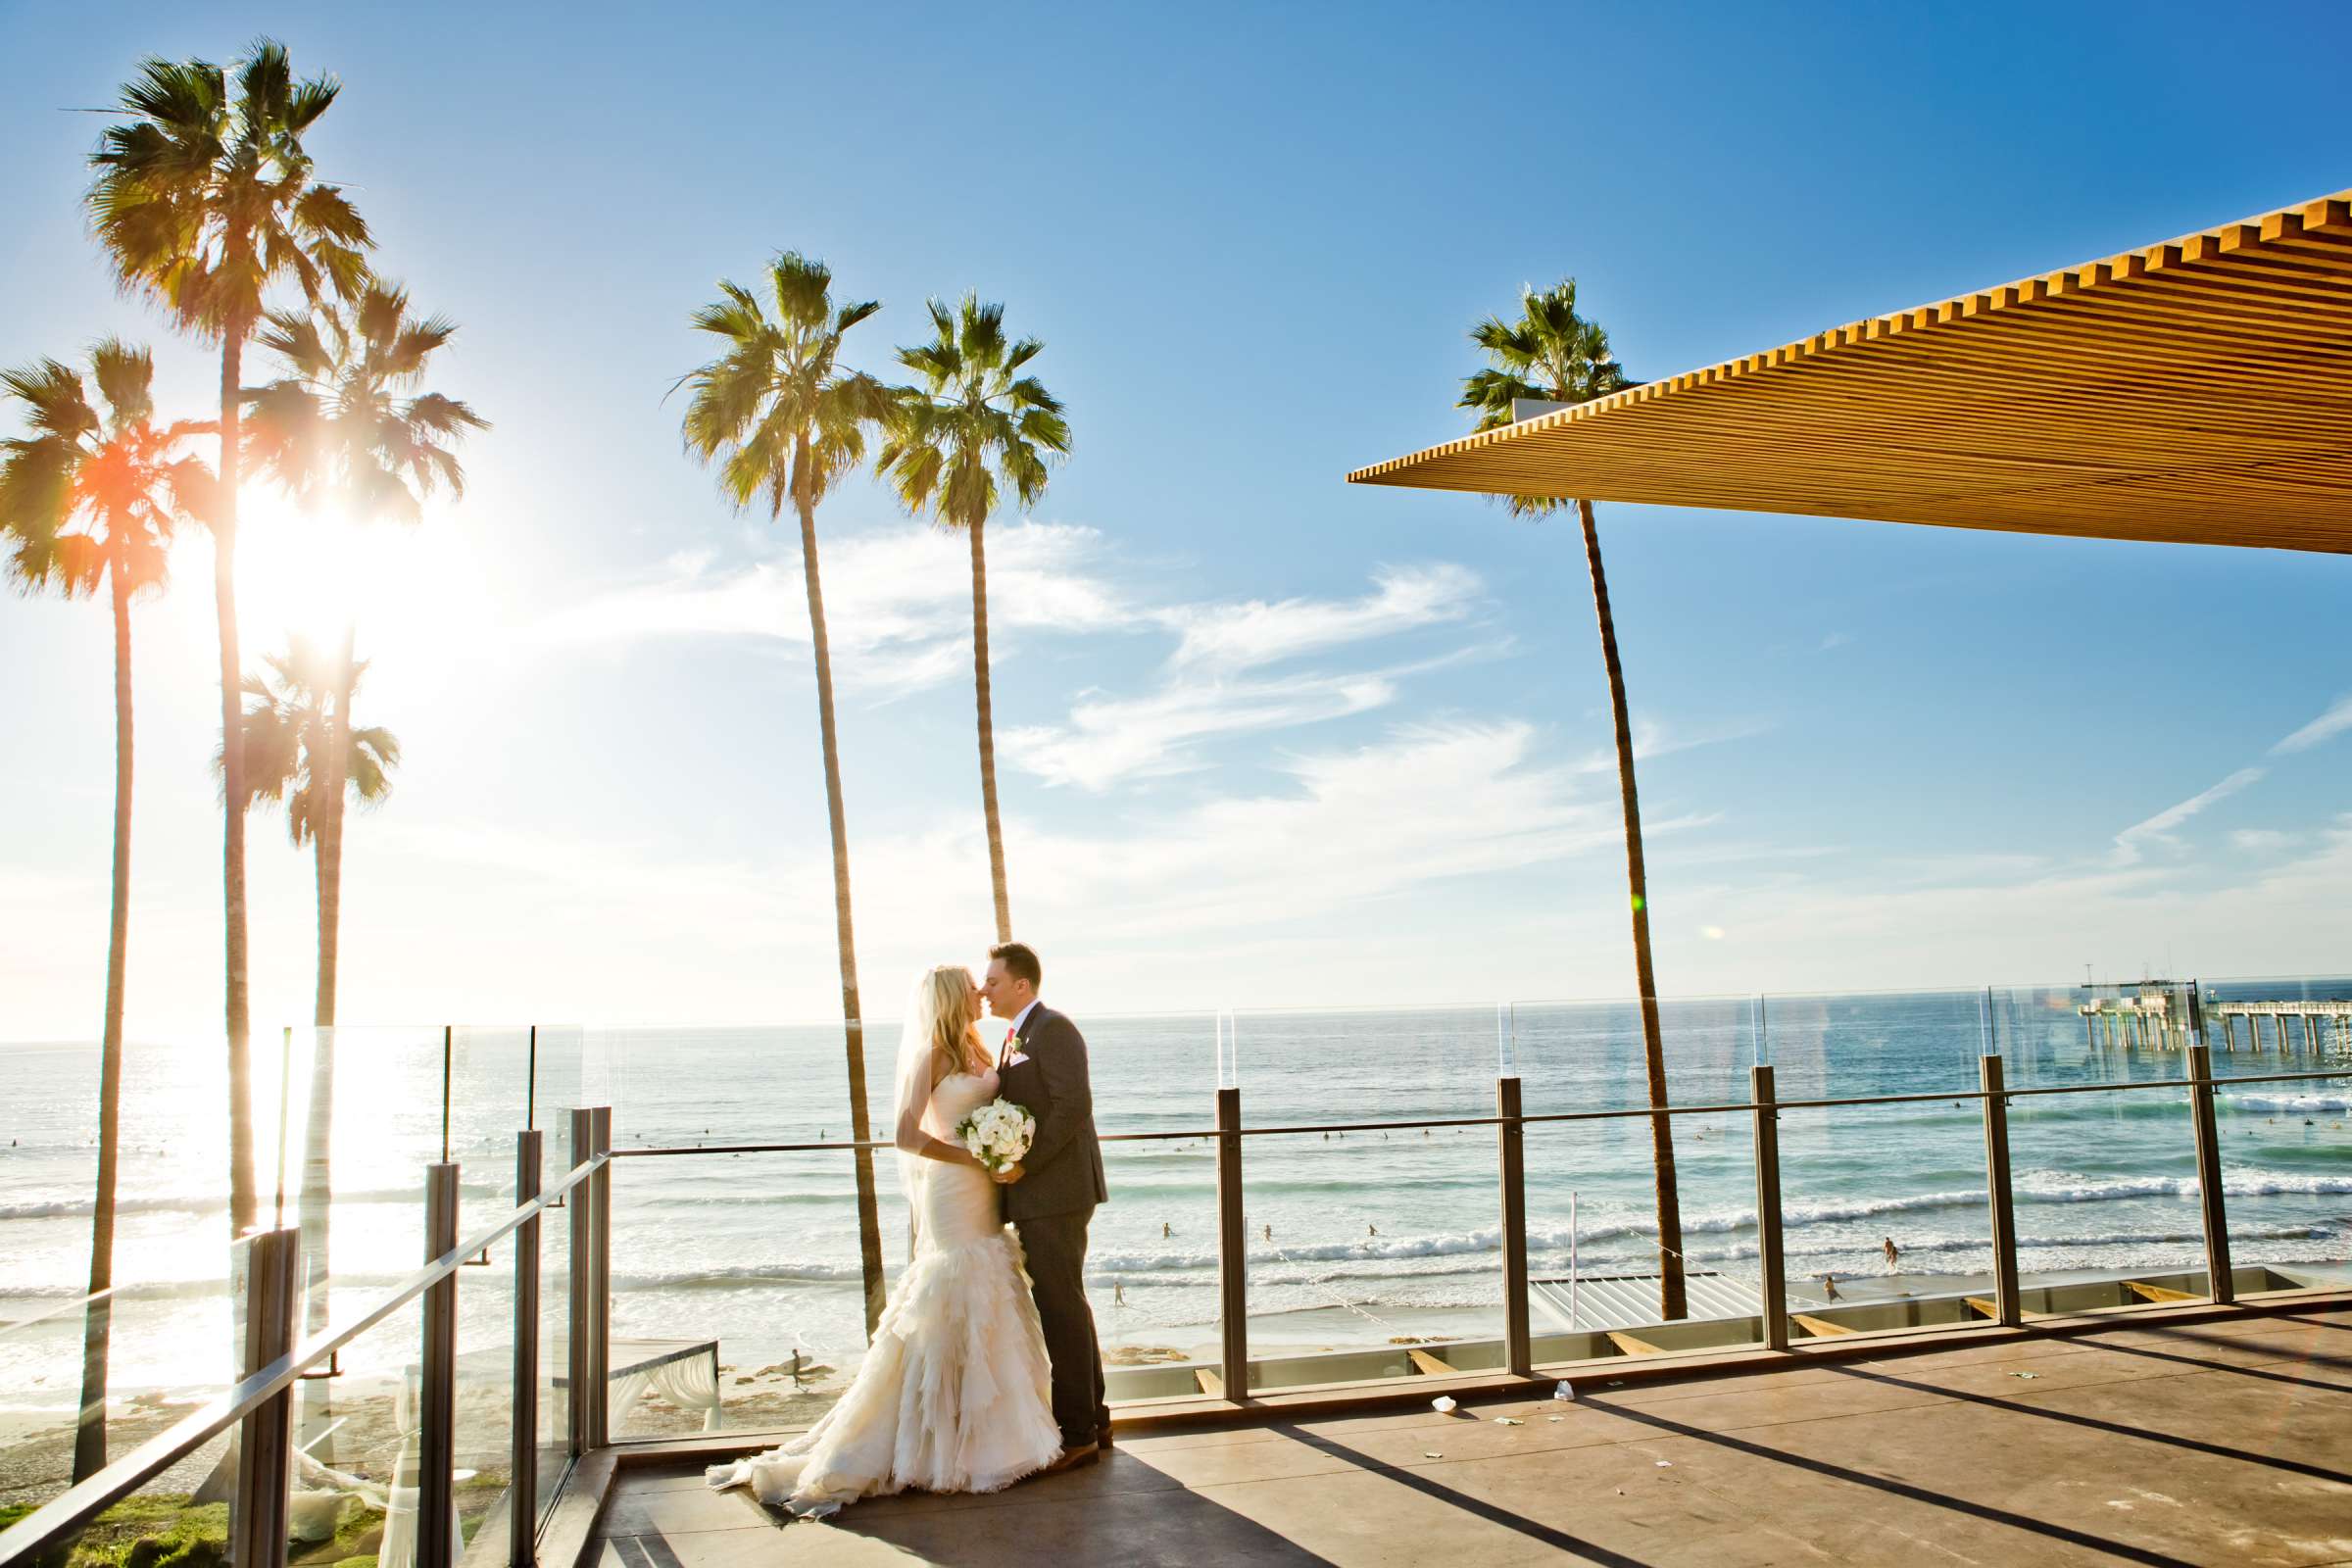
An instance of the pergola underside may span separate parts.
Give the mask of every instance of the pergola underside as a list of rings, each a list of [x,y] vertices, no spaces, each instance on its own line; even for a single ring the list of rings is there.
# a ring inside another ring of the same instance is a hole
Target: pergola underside
[[[2135,252],[1862,322],[1352,472],[1354,482],[1790,514],[2097,537],[2352,553],[2352,191]]]

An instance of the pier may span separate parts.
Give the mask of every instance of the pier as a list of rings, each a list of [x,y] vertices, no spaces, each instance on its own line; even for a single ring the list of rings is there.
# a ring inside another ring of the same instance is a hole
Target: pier
[[[2131,987],[2129,995],[2097,996],[2078,1006],[2090,1048],[2181,1051],[2201,1040],[2227,1052],[2294,1049],[2352,1058],[2352,999],[2225,1000],[2199,994],[2195,982],[2144,981]],[[2239,1045],[2241,1020],[2245,1045]]]

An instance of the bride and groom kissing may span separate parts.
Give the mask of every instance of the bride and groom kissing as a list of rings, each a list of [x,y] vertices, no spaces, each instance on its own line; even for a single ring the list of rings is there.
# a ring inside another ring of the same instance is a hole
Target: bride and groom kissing
[[[909,1215],[909,1261],[893,1288],[858,1377],[814,1428],[781,1447],[709,1470],[710,1487],[750,1486],[760,1500],[808,1517],[828,1515],[855,1498],[915,1489],[940,1493],[997,1491],[1029,1475],[1091,1464],[1110,1440],[1102,1364],[1083,1282],[1089,1221],[1107,1194],[1094,1123],[1085,1041],[1073,1021],[1038,1002],[1043,972],[1035,951],[1017,942],[992,947],[982,983],[960,965],[940,965],[919,980],[903,1034],[896,1080],[896,1145]],[[1025,1154],[1000,1170],[968,1151],[956,1130],[967,1116],[1001,1099],[1022,1107],[1036,1126]],[[1000,1047],[983,1025],[983,1003],[996,1022],[1010,1021]]]

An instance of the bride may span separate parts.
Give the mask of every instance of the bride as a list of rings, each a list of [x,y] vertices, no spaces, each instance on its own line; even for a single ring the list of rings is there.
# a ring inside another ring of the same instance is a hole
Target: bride
[[[749,1485],[761,1501],[806,1517],[826,1516],[853,1499],[913,1488],[940,1493],[997,1491],[1056,1461],[1064,1449],[1050,1404],[1050,1366],[1019,1243],[1001,1218],[997,1183],[954,1136],[958,1121],[996,1097],[1000,1080],[978,1036],[981,999],[968,969],[944,964],[918,982],[902,1041],[897,1071],[897,1146],[910,1222],[910,1259],[893,1291],[853,1386],[812,1429],[782,1447],[707,1471],[713,1489]]]

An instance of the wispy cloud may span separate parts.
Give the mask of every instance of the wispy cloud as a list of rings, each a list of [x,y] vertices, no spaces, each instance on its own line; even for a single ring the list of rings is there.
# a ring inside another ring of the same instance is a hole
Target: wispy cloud
[[[1242,670],[1435,624],[1461,620],[1471,612],[1482,587],[1476,573],[1455,564],[1380,568],[1371,594],[1351,601],[1294,599],[1179,608],[1162,612],[1160,618],[1182,634],[1170,663],[1181,669]]]
[[[2232,847],[2248,854],[2268,854],[2275,853],[2298,841],[2300,835],[2273,829],[2236,829],[2227,835],[2228,841]]]
[[[1012,762],[1048,783],[1100,790],[1122,778],[1158,776],[1189,770],[1198,764],[1186,746],[1210,736],[1280,729],[1352,715],[1386,706],[1396,697],[1396,681],[1382,673],[1299,676],[1280,679],[1172,683],[1152,695],[1129,699],[1086,698],[1073,705],[1066,726],[1029,726],[1008,733],[1004,744]]]
[[[1476,574],[1456,564],[1382,568],[1367,595],[1353,600],[1296,599],[1173,607],[1154,612],[1155,620],[1180,634],[1154,690],[1133,696],[1082,693],[1061,724],[1025,726],[1005,736],[1009,762],[1051,784],[1102,791],[1121,780],[1185,772],[1201,765],[1194,744],[1213,737],[1284,729],[1364,713],[1395,702],[1403,678],[1464,656],[1461,650],[1418,662],[1344,670],[1266,674],[1263,667],[1312,654],[1328,654],[1424,628],[1461,622],[1470,616],[1482,587]]]
[[[2352,729],[2352,693],[2339,698],[2323,713],[2277,743],[2270,750],[2272,755],[2288,755],[2311,749],[2339,734]]]
[[[1680,732],[1654,720],[1641,719],[1634,722],[1634,755],[1637,762],[1697,747],[1752,737],[1771,729],[1770,723],[1760,719],[1742,720]],[[1617,766],[1617,755],[1613,746],[1588,755],[1576,764],[1580,772],[1591,773],[1613,773]]]
[[[907,524],[820,544],[828,634],[845,684],[891,693],[915,690],[949,680],[969,667],[970,579],[966,546],[935,528]],[[604,647],[662,638],[769,639],[804,645],[810,641],[804,573],[798,557],[719,569],[707,555],[671,557],[657,577],[592,597],[539,621],[530,636],[544,645]],[[989,557],[991,628],[1007,632],[1090,632],[1150,623],[1098,569],[1102,536],[1091,527],[1027,521],[992,531]]]
[[[2240,791],[2263,778],[2266,770],[2258,766],[2247,766],[2236,771],[2203,791],[2122,831],[2114,839],[2113,864],[2131,866],[2143,858],[2146,845],[2155,842],[2177,847],[2174,830],[2215,803]]]

